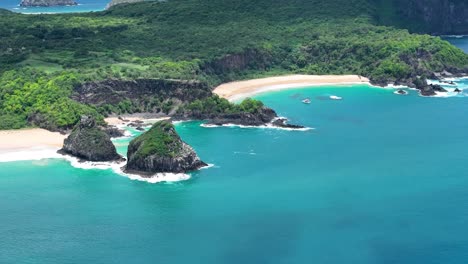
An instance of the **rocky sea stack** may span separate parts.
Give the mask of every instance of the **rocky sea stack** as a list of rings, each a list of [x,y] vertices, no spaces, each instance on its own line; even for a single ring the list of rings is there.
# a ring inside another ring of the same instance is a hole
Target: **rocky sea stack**
[[[201,160],[190,146],[181,140],[174,127],[169,121],[161,121],[154,124],[151,129],[131,141],[129,145],[127,154],[128,160],[125,170],[125,172],[139,174],[145,176],[150,176],[157,173],[183,173],[195,170],[208,165]]]
[[[77,5],[78,3],[73,0],[22,0],[20,4],[20,6],[25,7],[41,7],[60,6],[66,6]]]
[[[95,121],[92,117],[83,116],[79,124],[75,127],[71,133],[64,141],[63,147],[59,152],[77,157],[85,161],[119,161],[123,159],[117,152],[108,134],[97,126]]]

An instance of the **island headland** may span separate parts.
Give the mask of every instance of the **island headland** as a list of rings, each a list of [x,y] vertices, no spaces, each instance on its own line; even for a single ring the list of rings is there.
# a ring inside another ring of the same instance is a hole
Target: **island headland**
[[[124,160],[123,157],[118,154],[115,147],[107,133],[98,127],[94,118],[86,116],[82,116],[80,121],[63,143],[63,148],[58,152],[61,154],[65,154],[73,156],[85,161],[120,161]]]
[[[193,149],[180,138],[171,122],[165,121],[159,121],[153,125],[150,129],[131,141],[129,145],[127,154],[128,160],[124,170],[128,173],[141,175],[145,177],[150,177],[157,173],[183,173],[199,169],[207,165],[197,155]]]

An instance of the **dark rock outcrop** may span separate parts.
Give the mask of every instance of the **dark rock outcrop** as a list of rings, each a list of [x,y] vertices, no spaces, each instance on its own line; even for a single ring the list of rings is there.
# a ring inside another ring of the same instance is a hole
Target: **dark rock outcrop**
[[[304,128],[303,126],[288,124],[287,119],[283,118],[278,118],[277,113],[273,109],[266,107],[262,107],[260,110],[254,113],[247,112],[231,113],[208,113],[210,114],[188,111],[181,113],[177,113],[172,119],[179,120],[205,120],[210,125],[225,125],[229,124],[245,126],[262,126],[267,125],[285,128],[299,129]]]
[[[117,126],[108,126],[103,129],[111,138],[121,137],[125,136],[125,131],[116,127]]]
[[[65,6],[78,5],[76,4],[78,3],[73,0],[22,0],[20,4],[20,6],[25,7],[41,7],[60,6]]]
[[[436,95],[436,92],[448,92],[442,86],[435,84],[429,84],[419,89],[421,95],[424,96],[432,96]]]
[[[126,172],[139,174],[143,176],[150,176],[156,173],[184,173],[190,171],[196,170],[207,165],[199,158],[195,152],[189,145],[182,141],[171,123],[167,121],[161,121],[154,124],[152,128],[138,137],[132,140],[129,145],[127,154],[128,160],[125,170]]]
[[[397,11],[404,18],[413,22],[409,25],[413,24],[426,32],[436,34],[468,34],[468,1],[464,0],[396,0],[398,7]]]
[[[85,161],[119,161],[123,159],[116,151],[116,149],[107,133],[98,128],[94,119],[89,117],[83,116],[79,124],[75,127],[71,133],[64,141],[63,147],[58,153],[71,155],[79,158]]]
[[[211,95],[211,89],[206,83],[195,81],[167,80],[157,79],[117,80],[113,79],[102,81],[90,82],[79,85],[75,87],[71,98],[81,103],[97,106],[97,107],[107,105],[116,106],[123,101],[129,102],[136,112],[142,112],[168,114],[179,105],[182,103],[191,102],[197,99],[202,99]]]

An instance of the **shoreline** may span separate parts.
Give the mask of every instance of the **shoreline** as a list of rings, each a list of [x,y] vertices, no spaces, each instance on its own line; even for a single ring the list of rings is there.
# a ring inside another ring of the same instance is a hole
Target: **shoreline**
[[[372,86],[370,83],[369,79],[358,75],[287,75],[285,76],[280,76],[232,82],[222,84],[216,87],[213,91],[217,95],[230,101],[234,101],[246,98],[255,95],[268,92],[314,86],[345,85],[364,84]]]
[[[66,136],[57,132],[51,132],[47,130],[38,128],[26,128],[28,129],[12,130],[0,130],[0,162],[18,161],[25,160],[39,160],[45,158],[51,158],[56,157],[59,155],[55,152],[60,149]]]
[[[39,128],[23,128],[25,129],[11,130],[0,130],[0,162],[22,161],[31,160],[36,160],[61,157],[61,155],[55,152],[62,148],[64,139],[68,136],[57,132],[53,132]],[[168,117],[154,118],[145,118],[133,116],[127,116],[123,115],[122,117],[125,121],[121,120],[116,117],[111,117],[104,119],[108,124],[113,126],[122,127],[138,120],[143,121],[145,126],[146,125],[162,120],[168,119]]]

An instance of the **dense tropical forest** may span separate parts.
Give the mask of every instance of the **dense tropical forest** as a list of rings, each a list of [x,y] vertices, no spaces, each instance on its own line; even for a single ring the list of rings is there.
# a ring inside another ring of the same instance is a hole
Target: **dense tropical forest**
[[[107,11],[81,14],[35,15],[24,15],[0,10],[0,111],[0,129],[39,126],[54,130],[71,128],[83,113],[93,115],[102,121],[102,115],[109,114],[92,105],[84,105],[70,99],[73,89],[81,83],[109,79],[127,79],[150,78],[196,80],[207,83],[211,86],[228,81],[262,76],[291,73],[312,74],[358,74],[368,77],[376,84],[392,82],[412,83],[416,78],[429,76],[433,72],[448,70],[455,72],[468,71],[468,55],[438,37],[410,33],[406,30],[382,25],[382,17],[375,14],[383,8],[374,0],[292,0],[276,1],[266,0],[172,0],[161,2],[147,2],[114,6]]]

